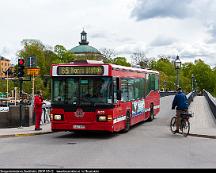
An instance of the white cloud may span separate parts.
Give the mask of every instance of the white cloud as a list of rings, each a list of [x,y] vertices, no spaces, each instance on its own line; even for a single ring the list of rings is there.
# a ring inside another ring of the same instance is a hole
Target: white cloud
[[[162,18],[166,17],[177,18],[186,18],[190,16],[191,16],[191,8],[189,4],[193,1],[191,0],[181,0],[183,1],[175,0],[162,0],[164,1],[158,0],[137,0],[137,3],[135,7],[132,12],[132,16],[135,17],[136,17],[137,20],[143,20],[153,18]]]
[[[155,47],[161,46],[165,46],[173,44],[176,40],[177,39],[173,38],[166,37],[162,35],[163,36],[159,36],[154,40],[150,43],[150,46]]]
[[[98,49],[103,48],[108,48],[116,50],[120,55],[125,55],[128,59],[132,53],[138,50],[145,51],[147,57],[158,56],[156,55],[165,54],[175,56],[179,53],[184,60],[192,60],[198,56],[204,56],[207,63],[215,64],[216,32],[216,0],[204,0],[200,1],[194,0],[134,0],[90,0],[82,0],[78,1],[66,0],[21,0],[17,1],[11,0],[0,0],[0,9],[1,29],[0,36],[1,40],[0,45],[0,55],[12,59],[16,58],[16,53],[21,47],[21,41],[24,39],[36,39],[41,40],[43,44],[53,46],[57,44],[63,45],[68,49],[70,49],[78,44],[83,26],[88,35],[88,40],[90,44]]]

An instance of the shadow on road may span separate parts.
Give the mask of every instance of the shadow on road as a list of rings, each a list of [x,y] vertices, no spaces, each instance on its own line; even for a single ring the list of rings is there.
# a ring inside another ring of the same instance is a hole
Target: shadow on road
[[[77,139],[79,138],[86,139],[84,138],[89,139],[108,139],[113,138],[119,135],[118,133],[101,132],[90,131],[79,131],[75,132],[60,132],[58,136],[56,138],[70,138]]]

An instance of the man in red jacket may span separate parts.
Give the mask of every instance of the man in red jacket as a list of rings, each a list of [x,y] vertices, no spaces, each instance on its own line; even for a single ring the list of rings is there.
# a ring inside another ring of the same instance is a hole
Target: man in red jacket
[[[42,91],[40,90],[38,91],[37,91],[35,96],[34,99],[34,110],[36,114],[35,129],[36,130],[42,130],[42,128],[40,128],[40,124],[42,113],[42,106],[43,102]]]

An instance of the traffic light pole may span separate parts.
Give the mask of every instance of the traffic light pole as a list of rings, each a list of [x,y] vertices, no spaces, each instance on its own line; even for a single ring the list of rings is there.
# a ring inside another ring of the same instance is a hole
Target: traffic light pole
[[[22,89],[23,79],[21,78],[19,79],[20,87],[20,103],[19,107],[20,115],[20,129],[22,126],[22,110],[23,102],[22,93]]]
[[[23,108],[23,97],[22,99],[23,95],[22,92],[23,88],[22,90],[23,86],[21,85],[23,85],[23,81],[31,81],[31,75],[29,79],[25,79],[25,80],[23,79],[25,66],[25,60],[23,59],[18,59],[18,74],[17,74],[19,79],[20,91],[20,103],[19,107],[20,115],[20,128],[22,128],[23,122],[22,124],[23,114],[22,116],[23,110],[22,112]],[[30,67],[32,63],[32,60],[30,57]]]
[[[23,86],[23,81],[31,81],[31,75],[29,79],[27,79],[19,78],[20,90],[20,103],[19,107],[20,117],[20,128],[22,128],[22,123],[23,125],[22,120],[22,115],[23,111],[22,113],[23,107],[23,103],[22,92],[23,88],[22,90]]]

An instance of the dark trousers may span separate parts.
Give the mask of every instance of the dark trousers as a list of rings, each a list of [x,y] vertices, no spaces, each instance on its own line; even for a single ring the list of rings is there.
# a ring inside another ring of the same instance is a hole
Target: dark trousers
[[[176,130],[179,130],[180,122],[181,119],[180,118],[181,113],[188,113],[188,110],[176,110]]]

